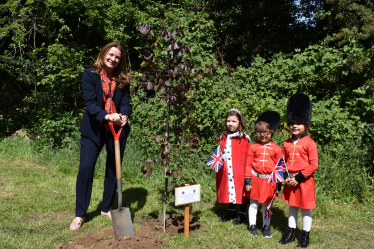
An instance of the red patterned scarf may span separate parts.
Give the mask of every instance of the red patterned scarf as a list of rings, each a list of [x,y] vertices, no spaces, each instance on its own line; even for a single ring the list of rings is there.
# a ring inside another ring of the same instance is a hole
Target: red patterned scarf
[[[113,99],[112,99],[115,93],[116,89],[116,82],[113,80],[110,81],[107,76],[107,73],[103,70],[100,72],[102,85],[103,91],[103,93],[105,97],[105,106],[104,110],[108,112],[109,114],[116,113],[115,105],[114,104]]]

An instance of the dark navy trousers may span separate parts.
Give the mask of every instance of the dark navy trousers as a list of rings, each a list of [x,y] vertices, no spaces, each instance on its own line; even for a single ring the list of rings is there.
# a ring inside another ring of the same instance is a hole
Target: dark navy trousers
[[[102,129],[100,135],[100,144],[97,144],[89,138],[82,135],[80,141],[81,146],[79,171],[77,176],[76,191],[76,217],[83,217],[85,216],[90,203],[92,188],[95,166],[99,155],[105,143],[106,146],[107,154],[105,177],[102,206],[101,210],[104,212],[109,212],[112,208],[117,186],[116,180],[115,159],[114,139],[112,134],[110,131]],[[122,133],[125,133],[125,136],[121,135],[120,141],[120,145],[121,163],[122,161],[125,147],[128,134],[130,129],[127,123],[122,129]]]

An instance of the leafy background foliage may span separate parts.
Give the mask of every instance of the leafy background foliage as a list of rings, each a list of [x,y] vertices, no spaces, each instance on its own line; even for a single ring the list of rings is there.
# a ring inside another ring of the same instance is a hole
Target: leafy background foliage
[[[143,135],[134,127],[150,135],[160,135],[165,133],[166,102],[159,95],[141,87],[144,81],[154,82],[158,79],[157,70],[152,73],[140,67],[144,49],[151,49],[150,39],[144,39],[134,27],[146,22],[156,32],[181,27],[186,35],[179,40],[191,50],[186,56],[195,69],[203,69],[208,65],[213,65],[217,71],[193,82],[187,94],[191,100],[193,108],[191,116],[193,131],[200,136],[197,151],[183,148],[176,149],[171,167],[177,167],[189,157],[200,168],[216,145],[216,139],[223,125],[225,113],[234,106],[243,111],[250,135],[254,138],[253,125],[259,114],[268,110],[278,111],[282,118],[282,123],[274,138],[280,145],[289,135],[286,123],[286,101],[295,92],[304,92],[311,97],[313,104],[311,136],[318,144],[320,159],[320,167],[316,173],[318,191],[329,194],[337,199],[356,198],[360,201],[367,200],[372,192],[373,157],[374,74],[374,53],[373,40],[374,14],[372,1],[361,0],[303,1],[226,1],[222,0],[162,1],[140,0],[136,1],[60,0],[47,1],[33,0],[24,1],[8,0],[0,5],[0,72],[2,76],[0,88],[0,136],[9,136],[22,127],[33,134],[36,146],[40,150],[66,146],[72,140],[80,122],[84,107],[81,95],[80,81],[83,69],[91,66],[102,46],[112,40],[123,41],[127,47],[128,71],[134,76],[132,82],[132,103],[135,111],[130,120],[139,145],[149,158],[158,158],[159,146],[152,137]],[[184,126],[183,121],[178,123],[179,114],[171,110],[171,125],[174,130]],[[347,188],[344,184],[357,180],[357,187]]]

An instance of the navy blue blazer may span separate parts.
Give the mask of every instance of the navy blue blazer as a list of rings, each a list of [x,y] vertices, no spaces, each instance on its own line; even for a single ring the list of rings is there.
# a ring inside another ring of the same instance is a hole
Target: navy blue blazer
[[[91,71],[95,71],[95,68],[89,68],[84,71],[82,79],[82,90],[86,108],[84,114],[83,118],[82,123],[79,130],[83,136],[87,137],[94,141],[95,143],[100,144],[100,133],[102,129],[100,129],[100,125],[108,121],[104,120],[104,118],[108,113],[102,109],[103,103],[103,92],[100,75]],[[117,113],[124,115],[130,116],[132,112],[132,107],[130,103],[131,98],[130,95],[130,85],[128,84],[121,89],[117,87],[116,91],[113,97],[113,102],[114,102]],[[125,130],[129,132],[129,127],[126,127],[121,133],[121,138],[125,136]],[[124,125],[128,126],[128,124]]]

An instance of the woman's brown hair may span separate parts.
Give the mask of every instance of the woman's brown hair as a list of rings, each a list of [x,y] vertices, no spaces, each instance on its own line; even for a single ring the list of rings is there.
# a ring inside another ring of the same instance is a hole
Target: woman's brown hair
[[[98,73],[102,70],[104,69],[104,60],[106,55],[112,47],[114,47],[121,51],[121,59],[119,64],[115,69],[116,74],[112,77],[117,83],[117,87],[122,88],[126,85],[130,83],[129,76],[125,71],[124,69],[126,64],[126,55],[125,51],[124,46],[122,43],[118,42],[110,42],[103,47],[99,53],[96,62],[92,65],[94,66],[96,70],[92,72]]]
[[[239,136],[241,137],[245,137],[245,135],[247,132],[247,131],[242,115],[237,112],[237,111],[232,110],[227,113],[224,124],[222,129],[221,136],[222,138],[225,134],[226,136],[229,132],[228,128],[227,127],[226,121],[229,116],[235,116],[238,118],[239,122],[239,130],[238,128]]]

